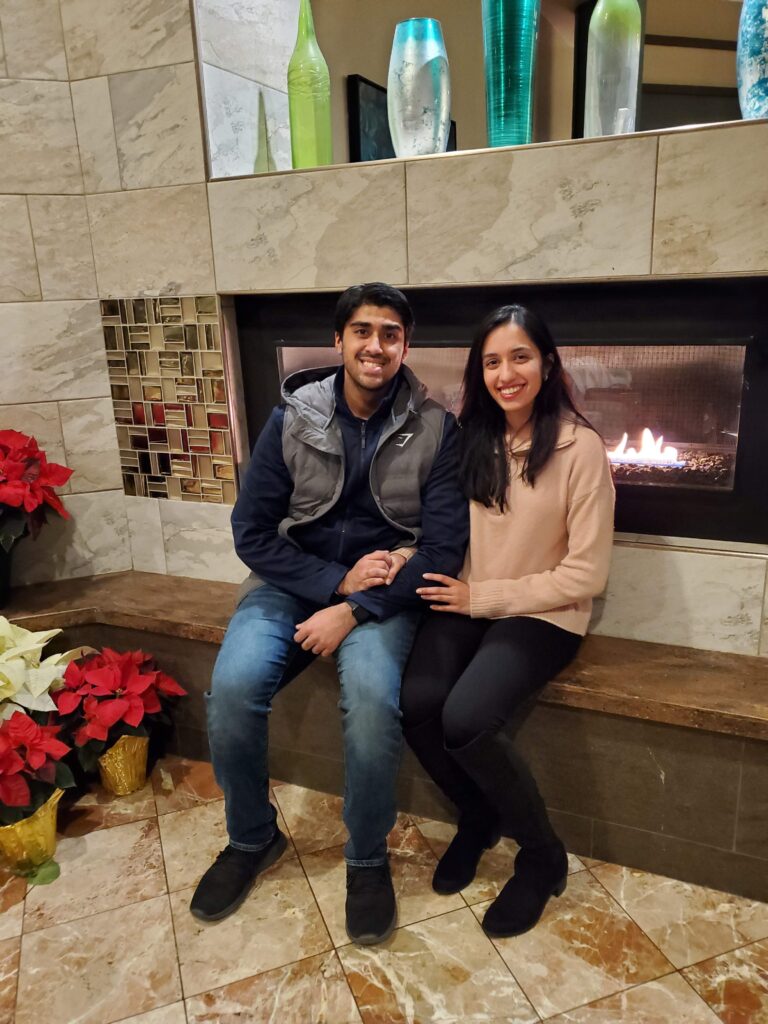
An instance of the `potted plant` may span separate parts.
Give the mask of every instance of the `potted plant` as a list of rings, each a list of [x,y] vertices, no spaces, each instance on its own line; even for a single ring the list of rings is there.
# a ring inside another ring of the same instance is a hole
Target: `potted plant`
[[[34,632],[14,624],[4,616],[0,616],[0,721],[10,717],[16,711],[25,711],[30,714],[39,713],[41,723],[46,724],[48,712],[57,710],[50,693],[63,686],[63,677],[67,664],[93,649],[88,647],[79,647],[63,653],[42,657],[43,647],[54,637],[61,633],[61,629]]]
[[[46,884],[58,877],[59,867],[53,859],[56,843],[56,811],[63,789],[74,784],[71,772],[61,759],[71,748],[57,737],[60,728],[55,725],[41,725],[23,711],[14,712],[0,724],[0,857],[14,874],[25,875],[31,884]]]
[[[186,691],[170,676],[159,670],[152,656],[139,650],[120,653],[105,646],[101,651],[79,662],[71,661],[63,674],[63,687],[52,694],[66,735],[75,745],[80,763],[85,771],[92,772],[98,768],[104,788],[123,796],[145,785],[150,731],[159,725],[170,723],[168,711],[177,697],[186,695]]]
[[[71,518],[53,488],[65,485],[72,474],[72,470],[64,466],[49,462],[33,437],[14,430],[0,430],[0,607],[6,602],[10,587],[10,554],[15,543],[28,532],[35,540],[46,519],[47,509],[51,508],[63,518]]]

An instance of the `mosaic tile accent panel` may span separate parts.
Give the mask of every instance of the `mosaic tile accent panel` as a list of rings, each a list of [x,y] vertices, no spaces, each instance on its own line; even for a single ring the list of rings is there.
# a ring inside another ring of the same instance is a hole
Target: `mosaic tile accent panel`
[[[125,494],[138,496],[234,505],[236,493],[232,445],[216,295],[110,299],[100,303]]]

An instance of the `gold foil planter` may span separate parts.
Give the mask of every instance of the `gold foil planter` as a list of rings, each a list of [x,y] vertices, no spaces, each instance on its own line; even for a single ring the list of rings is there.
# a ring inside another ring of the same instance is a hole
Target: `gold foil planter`
[[[56,832],[57,806],[63,791],[57,788],[45,803],[30,816],[18,822],[0,827],[0,855],[5,863],[15,874],[27,876],[34,874],[40,866],[52,858],[56,848]]]
[[[147,760],[149,737],[123,736],[98,759],[101,781],[105,789],[119,796],[126,795],[141,789],[146,783]]]

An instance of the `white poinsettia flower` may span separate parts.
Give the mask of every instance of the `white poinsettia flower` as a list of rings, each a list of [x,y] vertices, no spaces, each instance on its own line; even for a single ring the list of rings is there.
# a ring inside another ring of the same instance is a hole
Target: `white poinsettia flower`
[[[30,664],[39,664],[43,648],[48,641],[63,631],[59,628],[55,629],[35,632],[13,624],[4,616],[0,616],[0,662],[21,657]]]

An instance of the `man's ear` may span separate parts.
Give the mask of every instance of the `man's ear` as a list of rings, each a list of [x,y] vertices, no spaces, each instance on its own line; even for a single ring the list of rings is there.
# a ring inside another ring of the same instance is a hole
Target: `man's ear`
[[[342,339],[341,335],[336,331],[334,337],[335,337],[334,346],[337,352],[342,352]]]

